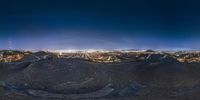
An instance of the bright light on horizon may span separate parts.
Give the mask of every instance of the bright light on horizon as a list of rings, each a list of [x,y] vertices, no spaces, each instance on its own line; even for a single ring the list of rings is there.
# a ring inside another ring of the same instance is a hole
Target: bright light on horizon
[[[55,52],[60,54],[61,56],[63,52],[64,53],[78,53],[76,52],[83,53],[87,53],[100,52],[110,52],[111,50],[95,49],[81,49],[83,50],[79,49],[68,49],[64,50],[54,50],[49,52]]]

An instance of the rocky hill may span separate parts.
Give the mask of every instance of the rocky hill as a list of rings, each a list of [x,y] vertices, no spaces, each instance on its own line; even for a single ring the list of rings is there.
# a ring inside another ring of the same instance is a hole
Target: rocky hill
[[[121,52],[101,53],[68,53],[60,55],[56,53],[42,52],[37,52],[33,53],[29,52],[8,52],[3,53],[3,57],[15,55],[23,55],[21,59],[17,59],[7,62],[0,62],[0,100],[198,100],[200,91],[200,62],[182,62],[177,59],[179,58],[184,58],[184,55],[178,56],[174,54],[153,52],[133,52],[125,53]]]

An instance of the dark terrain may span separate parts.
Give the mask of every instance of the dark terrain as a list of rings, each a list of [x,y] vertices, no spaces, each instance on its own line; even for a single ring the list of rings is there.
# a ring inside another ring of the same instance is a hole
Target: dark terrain
[[[175,54],[165,53],[157,53],[152,51],[144,53],[120,53],[120,52],[104,54],[93,53],[89,54],[69,54],[59,55],[54,53],[40,52],[33,53],[29,52],[25,53],[12,51],[8,53],[3,53],[8,51],[2,51],[4,57],[12,56],[18,54],[24,55],[20,59],[7,61],[6,58],[0,62],[0,100],[200,100],[200,63],[196,61],[199,56],[192,54],[179,53],[178,58]],[[195,61],[189,60],[195,58]]]

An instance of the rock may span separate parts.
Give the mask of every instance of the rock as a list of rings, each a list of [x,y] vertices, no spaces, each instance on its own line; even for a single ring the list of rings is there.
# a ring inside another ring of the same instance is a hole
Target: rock
[[[145,91],[144,93],[145,86],[140,84],[136,82],[135,82],[131,84],[130,85],[123,89],[119,92],[119,96],[130,96],[143,95],[147,93]]]
[[[144,52],[156,52],[150,49],[149,49]]]
[[[167,55],[157,54],[149,54],[146,58],[145,60],[148,62],[177,62],[179,61],[174,58]]]
[[[146,58],[145,60],[149,62],[158,62],[162,60],[163,59],[163,55],[159,54],[149,54]]]

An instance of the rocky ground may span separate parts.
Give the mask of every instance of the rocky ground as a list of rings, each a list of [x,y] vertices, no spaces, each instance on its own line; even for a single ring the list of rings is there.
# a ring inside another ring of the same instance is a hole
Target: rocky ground
[[[182,62],[177,59],[180,55],[177,57],[171,54],[149,53],[131,54],[129,55],[121,53],[103,54],[93,55],[89,54],[76,54],[76,58],[72,55],[69,56],[43,52],[38,52],[34,53],[26,52],[21,59],[16,60],[12,60],[8,62],[0,62],[0,100],[199,100],[200,86],[200,62],[188,62],[186,61]],[[8,55],[16,54],[5,53]]]

